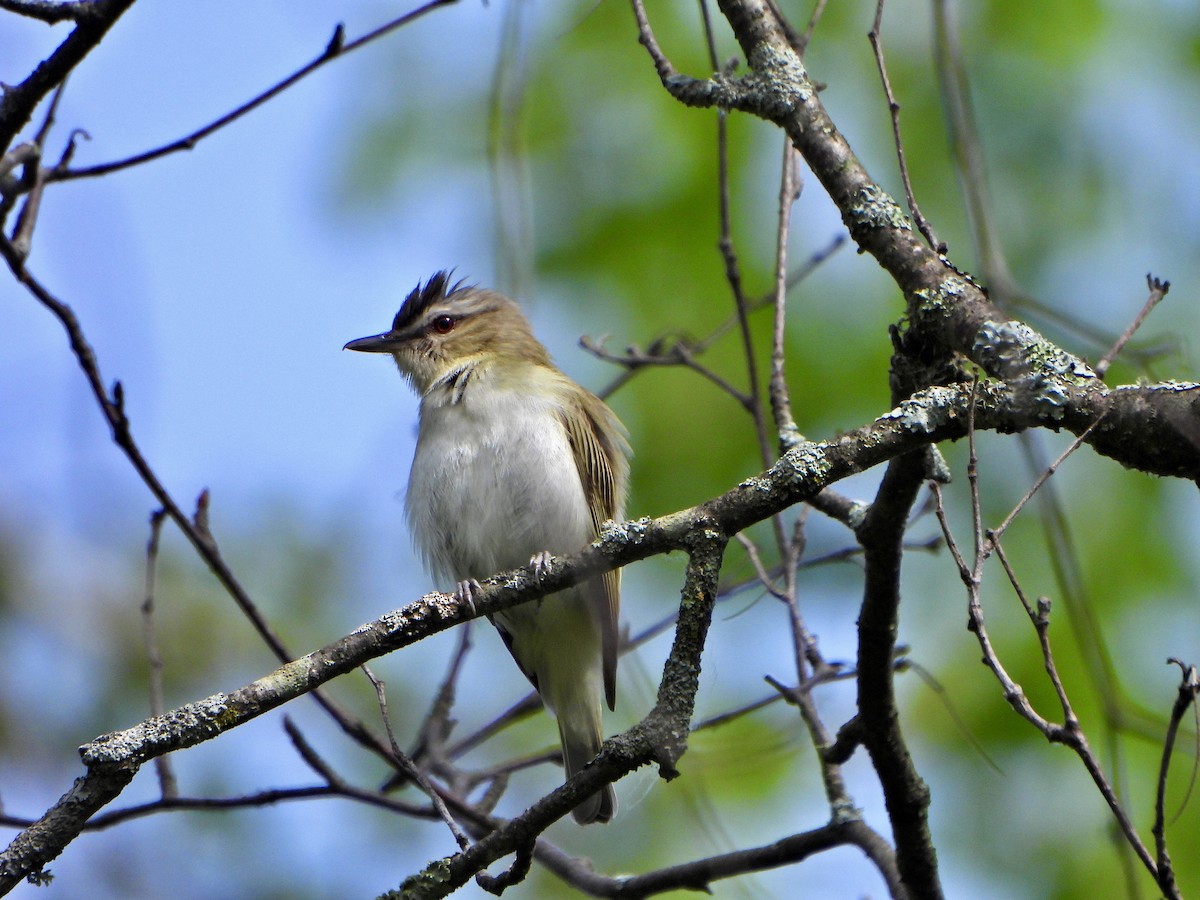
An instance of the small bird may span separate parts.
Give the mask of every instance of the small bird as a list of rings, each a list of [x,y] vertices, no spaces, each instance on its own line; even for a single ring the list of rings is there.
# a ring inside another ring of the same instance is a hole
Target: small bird
[[[400,371],[421,399],[419,433],[406,496],[407,520],[427,567],[436,578],[455,583],[458,600],[469,601],[481,578],[529,563],[542,569],[551,555],[577,551],[595,538],[604,520],[623,518],[630,451],[623,426],[606,404],[557,369],[516,302],[494,291],[450,281],[450,272],[439,271],[408,295],[387,332],[347,343],[344,349],[392,354]],[[518,665],[556,717],[568,779],[598,755],[602,743],[601,694],[614,709],[618,640],[619,571],[611,571],[581,584],[494,615],[493,622]],[[610,821],[617,808],[611,784],[576,807],[572,817],[581,824]]]

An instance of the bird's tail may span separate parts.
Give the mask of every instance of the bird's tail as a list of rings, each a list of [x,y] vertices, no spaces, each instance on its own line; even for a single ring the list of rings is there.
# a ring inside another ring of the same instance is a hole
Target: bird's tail
[[[592,704],[587,716],[576,718],[564,710],[557,717],[567,779],[581,770],[596,757],[601,748],[602,738],[599,706]],[[610,783],[574,808],[572,815],[577,823],[585,825],[597,822],[605,823],[611,820],[616,812],[617,804],[613,788]]]

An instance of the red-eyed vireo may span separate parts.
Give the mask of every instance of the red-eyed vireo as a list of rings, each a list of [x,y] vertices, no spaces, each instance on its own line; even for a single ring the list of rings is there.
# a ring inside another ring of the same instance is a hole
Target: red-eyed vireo
[[[497,292],[450,281],[443,270],[409,293],[388,332],[349,342],[345,349],[390,354],[421,400],[419,434],[406,495],[408,522],[427,566],[437,578],[456,582],[459,600],[469,599],[478,579],[531,562],[539,566],[549,555],[575,552],[593,540],[605,519],[622,519],[627,482],[629,449],[621,423],[604,403],[558,370],[516,303]],[[614,707],[618,635],[619,573],[614,571],[577,586],[495,615],[494,622],[515,660],[557,718],[568,778],[596,757],[602,743],[601,694]],[[572,816],[581,824],[610,821],[617,805],[610,785],[575,808]]]

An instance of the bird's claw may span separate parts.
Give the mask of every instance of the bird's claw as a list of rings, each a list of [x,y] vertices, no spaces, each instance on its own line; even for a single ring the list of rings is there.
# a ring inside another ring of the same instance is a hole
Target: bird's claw
[[[478,580],[473,578],[457,582],[453,595],[457,603],[467,608],[471,618],[478,616],[474,600],[474,595],[483,590]]]
[[[552,555],[549,551],[540,551],[531,557],[530,564],[533,569],[534,576],[540,586],[542,578],[549,571]],[[539,597],[536,601],[537,606],[540,607],[545,597]]]
[[[530,558],[530,564],[534,571],[535,576],[539,581],[549,570],[552,559],[552,554],[548,551],[541,551]]]

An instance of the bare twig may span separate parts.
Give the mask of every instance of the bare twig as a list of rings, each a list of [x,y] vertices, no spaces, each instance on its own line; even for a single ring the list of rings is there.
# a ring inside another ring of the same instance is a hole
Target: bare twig
[[[1141,310],[1131,323],[1113,345],[1093,367],[1098,376],[1103,378],[1112,363],[1148,316],[1169,291],[1170,282],[1161,280],[1148,273],[1146,278],[1149,291],[1149,295]]]
[[[181,138],[164,145],[119,160],[87,167],[63,171],[52,176],[50,181],[61,181],[102,176],[112,172],[143,164],[180,151],[193,149],[199,142],[251,112],[331,61],[371,43],[441,7],[455,4],[459,0],[430,0],[420,6],[350,41],[345,40],[343,26],[339,24],[323,51],[310,62],[237,108]]]
[[[730,396],[749,413],[754,410],[755,398],[751,393],[745,392],[733,385],[723,377],[698,361],[686,342],[680,341],[669,344],[664,340],[656,341],[647,352],[635,346],[627,347],[623,353],[614,353],[606,349],[602,343],[585,336],[580,339],[581,346],[599,359],[621,365],[631,372],[650,366],[681,366],[691,369],[710,381],[722,391]],[[603,394],[612,393],[611,389]]]
[[[542,709],[542,702],[536,691],[531,691],[494,719],[471,734],[458,740],[446,749],[446,756],[451,759],[456,759],[480,745],[513,724],[526,718]]]
[[[1177,665],[1181,671],[1181,680],[1175,702],[1173,706],[1163,747],[1156,792],[1155,817],[1152,833],[1155,841],[1158,867],[1158,884],[1166,897],[1179,897],[1179,893],[1167,847],[1166,836],[1165,798],[1169,766],[1179,725],[1188,708],[1194,706],[1200,693],[1200,676],[1195,665],[1189,665],[1176,658],[1170,658],[1167,663]]]
[[[759,581],[768,593],[777,599],[786,602],[787,598],[786,590],[776,584],[772,573],[768,572],[764,564],[757,545],[749,535],[743,532],[737,534],[735,538],[745,551]]]
[[[1035,629],[1039,642],[1045,670],[1054,690],[1062,711],[1064,725],[1068,729],[1080,729],[1080,723],[1067,694],[1064,684],[1058,670],[1051,647],[1049,628],[1052,605],[1049,597],[1039,596],[1035,605],[1030,603],[1012,565],[1008,559],[1002,544],[990,537],[997,557],[1007,576],[1012,587]]]
[[[776,258],[774,292],[774,322],[769,393],[781,452],[785,452],[803,438],[793,418],[785,368],[786,311],[788,240],[791,211],[800,194],[802,187],[797,169],[799,161],[791,142],[784,137],[783,155],[778,208]]]
[[[1105,414],[1102,412],[1087,429],[1077,436],[1065,450],[1050,465],[1046,466],[1030,488],[1006,517],[1001,524],[990,532],[997,540],[1003,535],[1016,517],[1039,490],[1058,469],[1066,459],[1076,451],[1104,418]]]
[[[161,715],[165,710],[163,683],[164,664],[158,643],[155,619],[155,582],[159,544],[165,512],[160,508],[150,515],[150,536],[147,546],[147,557],[144,599],[141,608],[143,623],[144,642],[150,667],[149,679],[150,711],[152,715]],[[165,755],[154,759],[162,797],[169,799],[178,796],[178,787],[169,756]]]
[[[375,689],[378,704],[392,751],[399,766],[421,789],[430,799],[434,808],[448,827],[460,849],[465,850],[470,846],[470,840],[451,814],[439,792],[414,762],[400,748],[395,736],[388,710],[385,685],[383,681],[375,677],[367,665],[362,665],[362,670]]]
[[[0,151],[5,151],[31,118],[36,108],[47,94],[56,89],[99,42],[127,9],[133,4],[134,0],[94,0],[94,2],[70,4],[70,9],[81,11],[71,32],[48,57],[41,62],[25,80],[16,85],[5,85],[0,103]],[[35,7],[24,3],[26,10]]]
[[[818,0],[815,4],[808,23],[799,43],[798,52],[803,56],[811,40],[817,26],[822,16],[828,0]]]
[[[695,339],[679,334],[662,335],[650,342],[645,350],[632,345],[622,353],[607,351],[605,338],[593,339],[587,336],[581,337],[579,343],[585,350],[601,359],[623,367],[625,371],[597,394],[603,398],[608,398],[631,379],[635,373],[654,366],[684,366],[692,369],[715,384],[744,407],[749,408],[750,400],[746,393],[732,386],[727,380],[698,362],[697,358],[738,325],[738,315],[736,311],[704,337]],[[788,275],[787,290],[791,289],[803,281],[847,241],[845,234],[835,235],[826,246],[810,255],[800,267]],[[754,313],[773,306],[775,295],[773,291],[754,299],[750,304],[750,312]]]
[[[113,439],[167,515],[180,529],[251,624],[279,661],[285,663],[295,658],[276,634],[219,552],[201,517],[194,521],[187,516],[160,480],[134,438],[124,410],[124,392],[120,382],[115,382],[111,395],[105,388],[96,357],[72,308],[57,298],[31,274],[9,242],[0,235],[0,250],[14,275],[59,321],[65,331],[76,359],[110,429]],[[386,759],[390,757],[390,750],[360,722],[346,712],[321,690],[311,694],[343,730],[362,745]]]
[[[982,651],[983,661],[1000,684],[1006,701],[1015,712],[1034,726],[1051,742],[1063,744],[1075,752],[1108,805],[1126,842],[1156,880],[1159,876],[1158,867],[1143,843],[1091,747],[1069,700],[1055,664],[1049,636],[1050,602],[1043,598],[1035,606],[1029,603],[994,533],[984,532],[979,504],[977,459],[974,440],[976,407],[973,401],[968,411],[968,439],[970,447],[968,469],[972,502],[973,535],[975,554],[970,564],[966,561],[949,528],[942,501],[940,484],[930,484],[936,501],[936,514],[968,595],[968,630],[974,633]],[[1064,720],[1062,725],[1051,722],[1038,713],[1019,684],[1012,679],[1000,659],[986,628],[980,592],[984,564],[993,551],[997,554],[1037,633],[1046,670],[1063,710]]]
[[[288,802],[328,798],[344,798],[412,818],[425,819],[437,818],[431,808],[389,798],[376,792],[347,785],[337,788],[326,785],[271,789],[243,795],[226,797],[184,797],[164,798],[113,810],[93,816],[80,829],[82,833],[92,833],[112,828],[130,821],[173,811],[224,811],[257,808]],[[34,824],[34,820],[13,816],[0,816],[0,825],[15,828],[27,828]]]
[[[293,745],[304,762],[332,788],[339,789],[347,786],[345,780],[317,753],[315,749],[303,734],[290,716],[284,715],[283,720],[283,726]]]
[[[877,0],[876,12],[873,26],[868,36],[873,49],[882,84],[887,98],[899,168],[909,210],[915,223],[931,248],[937,253],[943,255],[947,252],[947,245],[938,239],[931,225],[920,212],[912,187],[902,142],[900,124],[900,103],[896,100],[887,72],[882,45],[881,27],[885,0]]]
[[[418,742],[411,756],[415,759],[427,754],[439,763],[444,755],[445,743],[454,725],[452,714],[456,696],[458,680],[464,661],[471,647],[472,626],[468,623],[459,629],[459,641],[448,668],[429,711],[418,732]]]
[[[49,103],[42,123],[32,142],[26,145],[34,151],[26,163],[26,178],[19,183],[10,185],[2,202],[9,203],[14,201],[19,188],[29,190],[16,222],[11,239],[15,251],[23,259],[28,257],[32,242],[32,234],[40,209],[48,172],[40,163],[45,151],[46,142],[53,124],[66,82],[64,80],[55,90]],[[64,168],[69,162],[75,147],[74,133],[69,139],[61,159],[56,169]]]
[[[837,819],[812,830],[787,836],[770,844],[700,858],[644,873],[614,878],[594,872],[586,861],[573,860],[540,839],[535,852],[539,861],[578,890],[595,897],[640,898],[684,890],[711,894],[720,893],[711,887],[715,882],[736,876],[790,866],[837,847],[858,847],[879,871],[890,897],[900,900],[908,896],[887,841],[860,819]]]
[[[639,41],[646,49],[661,80],[665,81],[677,73],[659,46],[648,21],[643,4],[643,0],[632,0],[632,5],[638,27]],[[717,66],[711,65],[715,72]],[[712,60],[710,55],[710,65]]]

